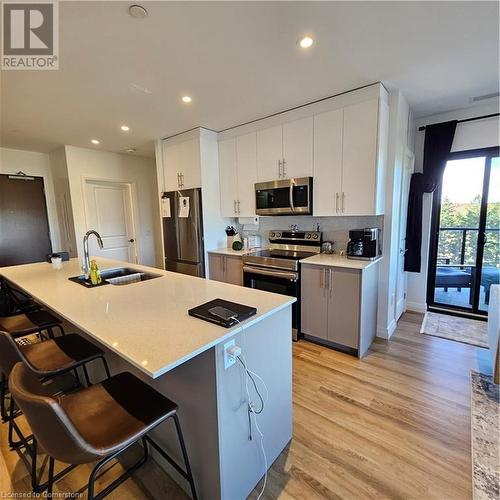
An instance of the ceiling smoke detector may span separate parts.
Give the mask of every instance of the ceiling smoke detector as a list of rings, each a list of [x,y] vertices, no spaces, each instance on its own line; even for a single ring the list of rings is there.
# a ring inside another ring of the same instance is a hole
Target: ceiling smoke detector
[[[134,18],[140,19],[148,16],[148,12],[145,8],[140,5],[134,4],[129,7],[129,14]]]

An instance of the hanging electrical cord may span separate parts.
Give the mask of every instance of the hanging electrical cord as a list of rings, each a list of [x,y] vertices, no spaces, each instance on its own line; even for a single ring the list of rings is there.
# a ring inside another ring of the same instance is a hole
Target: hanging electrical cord
[[[252,415],[253,419],[254,425],[260,438],[260,448],[264,462],[264,480],[262,488],[256,500],[260,500],[265,490],[267,484],[268,468],[268,462],[264,444],[264,435],[258,424],[257,415],[262,413],[269,398],[269,394],[268,389],[263,379],[256,373],[249,369],[244,354],[239,354],[236,358],[243,368],[245,376],[245,388],[247,397],[248,405],[249,431],[249,440],[253,440],[252,431]],[[249,383],[249,378],[260,401],[260,408],[256,410],[250,394]],[[265,389],[265,397],[263,400],[258,387],[255,378],[259,380]],[[243,330],[241,322],[235,317],[232,318],[240,325],[242,332]]]

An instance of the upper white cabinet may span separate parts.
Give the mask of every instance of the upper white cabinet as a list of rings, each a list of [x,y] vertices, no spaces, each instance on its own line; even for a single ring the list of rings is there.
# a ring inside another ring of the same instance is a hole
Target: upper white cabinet
[[[165,191],[172,191],[181,189],[201,188],[200,146],[198,139],[194,138],[181,141],[164,140],[162,145],[163,149],[163,163],[164,185]]]
[[[384,100],[377,98],[346,106],[340,109],[316,115],[314,119],[314,215],[375,215],[382,214],[384,209],[384,179],[388,124],[388,107]]]
[[[237,215],[237,205],[238,193],[236,159],[236,139],[233,138],[218,142],[219,154],[220,197],[221,215],[224,217],[233,217]]]
[[[313,116],[283,124],[283,164],[282,166],[283,178],[290,178],[307,177],[313,175]]]
[[[342,167],[341,212],[345,215],[375,215],[379,213],[377,205],[377,196],[383,195],[382,186],[378,185],[378,168],[383,169],[383,165],[378,165],[377,157],[379,128],[379,99],[375,99],[344,107],[343,130]]]
[[[254,183],[313,176],[313,215],[320,216],[378,215],[384,213],[384,190],[389,118],[388,93],[380,83],[327,99],[271,117],[219,133],[219,148],[221,173],[222,213],[226,216],[254,216]]]
[[[221,202],[221,215],[225,217],[250,217],[255,215],[255,195],[254,186],[257,179],[257,164],[256,133],[250,133],[235,138],[219,141],[219,161]]]
[[[236,138],[237,172],[238,200],[238,216],[245,217],[251,217],[255,215],[255,184],[257,181],[257,156],[256,133],[250,133]]]
[[[283,144],[283,127],[280,125],[257,131],[257,163],[258,181],[262,182],[274,180],[282,178]]]
[[[313,214],[319,216],[325,216],[339,213],[340,207],[340,194],[342,190],[342,145],[343,123],[343,108],[320,114],[314,117],[314,167],[313,190]]]
[[[257,131],[257,159],[258,181],[269,181],[290,178],[312,176],[313,166],[313,116],[302,119],[291,121],[280,125]]]

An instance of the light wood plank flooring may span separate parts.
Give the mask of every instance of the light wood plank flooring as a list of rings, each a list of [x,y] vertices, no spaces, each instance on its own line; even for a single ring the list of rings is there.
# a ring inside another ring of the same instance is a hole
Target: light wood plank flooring
[[[265,498],[330,499],[360,499],[367,498],[463,500],[471,499],[470,418],[469,369],[490,371],[487,350],[420,334],[421,315],[406,313],[399,323],[396,334],[390,342],[376,340],[368,356],[361,360],[306,342],[294,343],[294,428],[293,441],[274,464],[270,471]],[[114,492],[110,498],[129,499],[153,498],[186,499],[184,494],[154,463],[150,462]],[[1,429],[0,460],[0,491],[28,492],[30,487],[27,472],[18,455],[7,450],[4,424]],[[81,466],[59,485],[59,491],[78,491],[85,485],[89,469]],[[108,479],[117,474],[122,465],[118,464],[111,469]]]

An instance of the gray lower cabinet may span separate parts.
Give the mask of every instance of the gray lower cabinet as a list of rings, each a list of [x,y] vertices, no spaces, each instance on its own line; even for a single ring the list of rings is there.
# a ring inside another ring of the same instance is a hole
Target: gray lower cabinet
[[[355,353],[360,357],[364,355],[371,344],[376,333],[376,320],[377,298],[378,264],[363,270],[336,267],[311,265],[303,264],[301,275],[301,331],[308,339],[317,340],[332,347],[345,348],[349,352]]]
[[[209,268],[209,279],[233,284],[243,286],[243,267],[242,258],[239,256],[232,256],[208,252]]]

